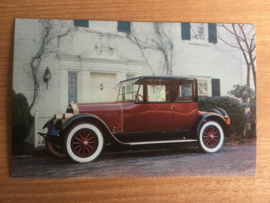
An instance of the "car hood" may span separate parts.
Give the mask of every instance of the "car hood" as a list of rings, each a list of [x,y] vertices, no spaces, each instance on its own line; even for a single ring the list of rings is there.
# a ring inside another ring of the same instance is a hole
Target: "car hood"
[[[106,102],[102,103],[78,103],[77,105],[79,113],[87,113],[102,112],[117,111],[121,110],[122,106],[120,102]]]

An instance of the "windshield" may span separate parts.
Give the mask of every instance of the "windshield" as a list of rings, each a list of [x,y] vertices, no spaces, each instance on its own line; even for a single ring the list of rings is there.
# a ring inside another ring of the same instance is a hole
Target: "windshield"
[[[118,101],[135,101],[135,99],[139,101],[142,101],[142,95],[143,89],[144,88],[140,87],[142,79],[141,78],[137,78],[135,79],[126,81],[119,84]],[[139,98],[138,95],[141,95]]]

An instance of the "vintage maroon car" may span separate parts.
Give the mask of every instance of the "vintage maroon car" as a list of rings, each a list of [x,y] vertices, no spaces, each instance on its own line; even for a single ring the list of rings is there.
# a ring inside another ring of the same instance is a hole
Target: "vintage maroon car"
[[[163,76],[143,76],[122,81],[118,84],[119,88],[117,101],[108,103],[94,103],[70,104],[64,114],[57,114],[43,126],[48,129],[48,133],[38,133],[45,138],[47,149],[56,156],[62,157],[67,155],[73,160],[80,163],[89,162],[98,157],[102,150],[104,145],[115,142],[124,145],[142,145],[172,143],[178,148],[185,147],[186,143],[197,142],[201,150],[205,152],[216,152],[221,148],[225,136],[229,135],[227,127],[230,123],[230,119],[227,113],[221,108],[216,108],[206,112],[198,111],[198,92],[197,79],[193,77]]]

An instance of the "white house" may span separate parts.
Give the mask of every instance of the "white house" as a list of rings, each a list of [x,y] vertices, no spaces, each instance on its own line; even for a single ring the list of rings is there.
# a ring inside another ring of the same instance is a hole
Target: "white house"
[[[198,78],[199,84],[199,96],[226,96],[235,84],[246,85],[246,68],[240,51],[230,47],[218,39],[216,35],[227,36],[227,31],[217,24],[197,23],[160,23],[138,22],[93,21],[65,20],[42,20],[16,19],[15,30],[13,84],[13,89],[24,94],[27,98],[30,105],[34,96],[34,86],[31,61],[41,51],[41,59],[39,64],[35,60],[32,65],[37,71],[36,75],[39,85],[39,92],[31,111],[35,118],[35,125],[26,141],[32,144],[36,147],[44,144],[43,139],[38,136],[37,132],[42,131],[43,124],[56,113],[64,113],[70,101],[81,103],[86,102],[100,102],[116,100],[117,92],[114,88],[120,80],[142,75],[164,75],[168,74],[186,76],[194,76]],[[48,82],[44,82],[44,74],[48,66],[52,77]]]

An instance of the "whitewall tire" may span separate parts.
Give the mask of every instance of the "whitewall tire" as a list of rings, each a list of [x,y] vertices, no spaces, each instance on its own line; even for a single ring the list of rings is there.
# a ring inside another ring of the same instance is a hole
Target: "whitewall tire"
[[[103,148],[103,145],[104,141],[103,136],[101,132],[97,127],[92,124],[88,123],[80,123],[75,126],[66,134],[65,138],[65,142],[66,152],[69,157],[76,162],[83,163],[85,163],[93,161],[101,152]]]
[[[198,140],[198,144],[201,150],[202,150],[205,152],[213,153],[218,151],[222,146],[224,141],[224,133],[222,127],[217,122],[213,121],[207,121],[207,122],[203,124],[200,130]]]

